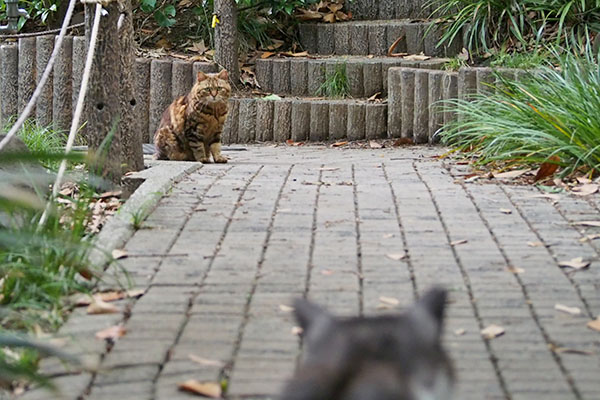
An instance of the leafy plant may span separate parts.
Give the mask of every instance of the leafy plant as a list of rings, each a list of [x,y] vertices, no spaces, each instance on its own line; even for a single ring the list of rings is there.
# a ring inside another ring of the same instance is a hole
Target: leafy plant
[[[447,62],[445,62],[443,66],[444,70],[451,71],[458,71],[461,67],[465,67],[469,64],[465,60],[459,57],[452,57],[454,58],[450,58]]]
[[[174,4],[168,4],[164,1],[157,3],[157,0],[141,0],[139,8],[146,13],[152,14],[158,25],[161,27],[167,28],[172,26],[177,22],[174,18],[176,14],[176,9]]]
[[[333,98],[343,98],[348,97],[349,87],[345,64],[336,64],[334,71],[326,75],[324,83],[320,87],[318,91],[318,95]]]
[[[42,25],[46,25],[49,20],[59,11],[60,0],[21,0],[18,5],[25,9],[28,13],[30,17],[35,23],[39,23]],[[6,20],[6,5],[5,1],[0,1],[0,20]],[[19,32],[28,20],[24,17],[19,17],[17,28]]]
[[[69,354],[63,352],[56,348],[43,343],[37,342],[27,338],[5,333],[0,333],[0,345],[3,351],[0,351],[0,382],[6,383],[17,380],[24,379],[28,381],[37,383],[48,388],[54,388],[49,380],[36,373],[37,363],[41,356],[52,356],[73,364],[80,365],[80,361],[75,357]]]
[[[561,60],[559,69],[547,66],[520,82],[513,82],[500,77],[502,81],[495,94],[488,96],[477,96],[471,101],[454,101],[445,105],[459,113],[458,120],[445,128],[441,135],[444,142],[479,157],[479,162],[484,164],[499,161],[514,163],[541,163],[553,156],[558,156],[565,175],[580,169],[600,171],[600,68],[590,56],[583,58],[567,54]]]
[[[514,68],[529,69],[536,68],[547,63],[550,60],[555,59],[551,52],[544,51],[540,50],[526,53],[509,53],[504,49],[503,49],[493,56],[493,60],[491,61],[490,66],[495,67]]]
[[[472,52],[481,53],[506,45],[522,50],[538,46],[545,41],[552,41],[557,45],[568,47],[580,47],[590,43],[600,30],[600,0],[448,0],[439,5],[435,12],[448,22],[448,26],[439,43],[451,42],[458,35],[465,35],[467,48]]]

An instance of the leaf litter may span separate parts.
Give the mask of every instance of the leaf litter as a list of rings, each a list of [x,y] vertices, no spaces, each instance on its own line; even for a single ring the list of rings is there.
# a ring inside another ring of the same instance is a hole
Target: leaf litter
[[[570,260],[562,261],[558,263],[560,267],[569,268],[571,268],[575,270],[581,270],[586,268],[590,266],[591,262],[589,261],[584,261],[582,257],[578,257]]]
[[[217,382],[201,382],[193,379],[183,382],[177,383],[179,390],[191,393],[210,398],[221,398],[222,392],[221,385]]]
[[[501,326],[493,324],[485,328],[486,329],[481,330],[481,335],[486,339],[490,340],[496,338],[505,334],[505,329]]]
[[[127,332],[125,327],[120,324],[118,325],[112,326],[103,330],[99,331],[95,334],[96,338],[102,340],[109,340],[114,341],[119,338],[124,336]]]
[[[575,316],[578,316],[582,314],[581,309],[577,307],[571,307],[558,303],[554,305],[555,310]]]

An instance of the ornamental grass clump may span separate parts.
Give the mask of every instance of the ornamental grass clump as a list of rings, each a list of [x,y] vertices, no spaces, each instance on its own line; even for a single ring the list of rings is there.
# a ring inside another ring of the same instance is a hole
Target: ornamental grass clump
[[[520,164],[541,163],[557,155],[564,176],[580,169],[591,173],[600,171],[600,67],[591,57],[585,58],[568,55],[562,58],[559,67],[548,66],[542,67],[518,82],[501,78],[493,95],[478,95],[469,100],[459,100],[448,102],[444,106],[458,113],[457,121],[445,127],[444,131],[440,132],[443,142],[477,156],[480,163],[485,164],[498,161]]]

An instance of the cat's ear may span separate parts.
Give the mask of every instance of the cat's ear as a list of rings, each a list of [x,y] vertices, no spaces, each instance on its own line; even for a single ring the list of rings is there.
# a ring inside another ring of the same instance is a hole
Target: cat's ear
[[[416,303],[409,312],[409,314],[424,337],[431,341],[439,341],[441,336],[447,292],[446,290],[438,287],[434,287],[426,292]]]
[[[227,70],[223,69],[222,72],[221,70],[217,76],[217,77],[222,80],[228,80],[229,78]]]
[[[301,328],[305,331],[312,325],[319,320],[324,321],[328,321],[332,318],[330,314],[323,308],[305,299],[297,299],[294,303],[294,310],[296,318]]]
[[[208,76],[202,71],[198,71],[197,76],[197,82],[202,82],[208,78]]]

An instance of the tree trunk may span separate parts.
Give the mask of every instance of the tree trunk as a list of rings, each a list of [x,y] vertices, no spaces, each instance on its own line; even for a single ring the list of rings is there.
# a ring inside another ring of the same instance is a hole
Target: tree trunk
[[[139,121],[134,112],[136,101],[134,89],[134,82],[132,74],[134,70],[134,57],[132,44],[133,40],[133,28],[131,0],[118,0],[120,12],[118,34],[120,38],[120,92],[121,120],[119,126],[121,133],[121,143],[122,145],[121,154],[123,166],[123,172],[138,171],[142,170],[144,166],[142,148],[142,134],[139,128],[140,126]]]
[[[122,117],[120,99],[121,80],[120,61],[120,43],[117,25],[120,14],[117,2],[111,2],[103,8],[109,13],[101,18],[87,97],[88,101],[87,116],[88,148],[95,156],[92,162],[90,171],[92,178],[97,177],[104,179],[106,184],[110,182],[116,185],[120,185],[121,177],[121,133],[119,127]],[[86,5],[86,37],[89,44],[96,5]],[[104,140],[112,133],[112,139]]]
[[[215,61],[222,67],[228,71],[230,80],[233,85],[238,86],[240,74],[238,59],[239,55],[238,50],[237,23],[237,10],[235,0],[215,0],[215,13],[220,20],[215,29]]]

